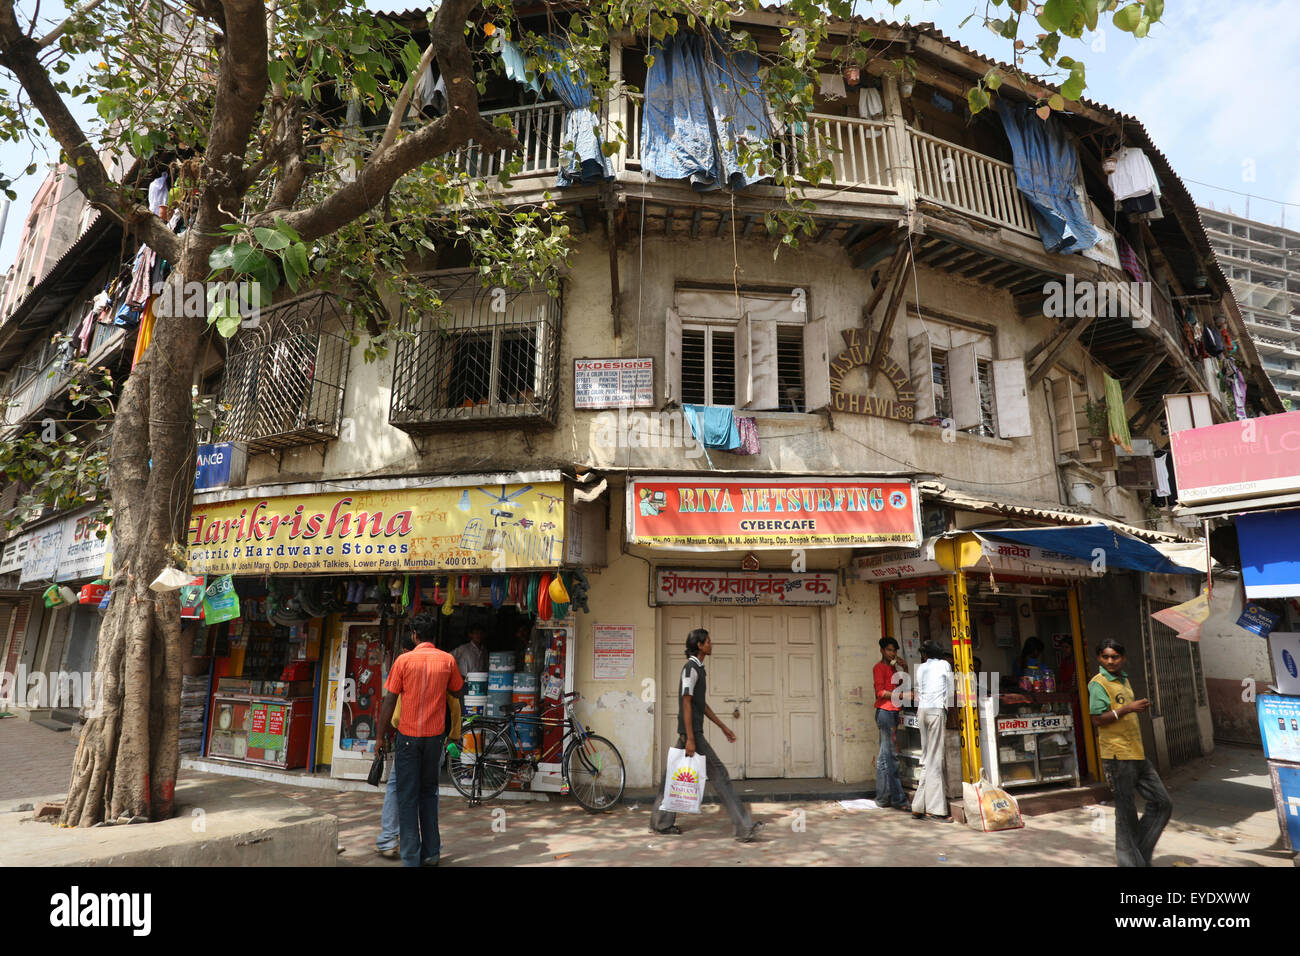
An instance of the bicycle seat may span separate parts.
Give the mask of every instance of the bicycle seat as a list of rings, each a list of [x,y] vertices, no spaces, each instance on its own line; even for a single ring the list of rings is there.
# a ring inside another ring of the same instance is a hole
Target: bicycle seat
[[[512,702],[503,708],[506,713],[510,715],[518,714],[530,705],[524,702]]]

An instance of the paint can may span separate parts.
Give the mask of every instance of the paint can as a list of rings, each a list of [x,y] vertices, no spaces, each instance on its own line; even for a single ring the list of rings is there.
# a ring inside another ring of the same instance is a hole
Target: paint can
[[[513,691],[514,675],[513,671],[490,671],[488,675],[487,684],[487,691],[489,695],[496,693],[507,691]]]
[[[466,684],[465,693],[466,697],[478,697],[485,696],[488,691],[489,672],[471,672],[466,677]]]

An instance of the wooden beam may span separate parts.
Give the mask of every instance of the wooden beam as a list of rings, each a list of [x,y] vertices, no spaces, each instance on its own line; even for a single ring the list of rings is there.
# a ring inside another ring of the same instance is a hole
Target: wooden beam
[[[831,220],[823,225],[817,236],[815,241],[819,243],[824,241],[829,238],[840,224],[839,220]]]
[[[757,217],[753,214],[746,215],[745,226],[743,234],[743,238],[749,238],[752,232]]]
[[[887,303],[880,330],[875,339],[868,362],[868,391],[873,386],[877,371],[877,364],[888,343],[906,285],[908,269],[912,264],[910,258],[910,246],[900,245],[903,257],[897,261],[897,267],[892,278],[892,289]]]
[[[697,207],[694,212],[690,229],[690,236],[694,238],[698,237],[703,210],[702,207]]]
[[[730,210],[724,210],[719,220],[714,236],[719,238],[723,236],[727,226],[731,222],[732,214]]]
[[[857,259],[869,250],[885,242],[896,235],[896,231],[885,227],[880,227],[867,235],[856,240],[851,244],[844,245],[850,259]]]
[[[1077,319],[1048,351],[1046,356],[1030,376],[1027,383],[1030,388],[1035,387],[1045,376],[1047,372],[1055,363],[1058,358],[1073,344],[1089,326],[1094,319],[1090,316]]]
[[[906,244],[901,243],[880,281],[873,290],[863,310],[863,325],[869,331],[872,325],[874,310],[889,286],[908,249]]]
[[[667,235],[671,234],[671,229],[673,217],[673,209],[670,205],[665,207],[664,218],[664,234]]]
[[[1165,357],[1161,352],[1151,355],[1123,387],[1122,397],[1125,404],[1132,399],[1155,371],[1163,362]]]
[[[588,232],[588,227],[581,204],[576,204],[574,207],[574,212],[578,223],[582,233],[585,234]]]

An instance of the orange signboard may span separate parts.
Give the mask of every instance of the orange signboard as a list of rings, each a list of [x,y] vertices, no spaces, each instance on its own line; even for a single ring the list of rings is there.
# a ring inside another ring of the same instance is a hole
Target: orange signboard
[[[915,488],[909,481],[832,480],[816,478],[771,480],[647,478],[629,481],[628,508],[629,543],[693,550],[768,549],[871,546],[875,545],[914,546],[920,542],[919,506]]]

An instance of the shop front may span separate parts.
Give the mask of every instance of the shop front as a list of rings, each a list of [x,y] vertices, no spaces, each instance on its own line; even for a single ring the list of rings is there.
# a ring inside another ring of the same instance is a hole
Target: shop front
[[[451,652],[481,631],[479,649],[465,655],[468,712],[497,715],[516,700],[532,711],[556,704],[573,685],[572,658],[574,607],[551,599],[551,583],[558,577],[569,595],[585,595],[582,565],[603,562],[603,526],[588,520],[589,505],[572,500],[572,487],[557,473],[506,475],[413,484],[373,482],[343,493],[289,488],[259,497],[232,490],[195,505],[190,532],[189,568],[196,576],[191,605],[203,607],[193,642],[197,655],[211,661],[201,749],[211,760],[327,772],[339,778],[364,779],[373,758],[384,682],[416,613],[435,613],[438,646]],[[534,787],[559,787],[558,755],[553,768],[543,763]],[[517,742],[524,753],[544,751],[543,734],[525,731]]]
[[[919,525],[914,487],[908,481],[812,478],[771,479],[658,477],[630,479],[626,491],[628,547],[649,561],[649,594],[656,634],[656,759],[676,737],[679,703],[677,691],[687,633],[701,626],[711,633],[713,651],[708,663],[710,706],[738,736],[732,744],[716,733],[709,740],[736,779],[795,778],[866,779],[869,759],[858,752],[875,736],[860,718],[861,676],[867,645],[876,645],[871,633],[860,625],[865,588],[845,588],[844,571],[852,548],[915,544]]]
[[[908,670],[914,674],[923,641],[934,641],[950,651],[957,682],[954,729],[958,731],[962,780],[975,781],[983,771],[994,784],[1010,789],[1074,785],[1099,774],[1086,685],[1095,669],[1085,643],[1080,606],[1081,595],[1105,574],[1136,572],[1193,573],[1176,567],[1149,545],[1102,526],[1026,529],[993,529],[931,537],[912,552],[854,558],[854,575],[882,584],[882,630],[898,639]],[[914,713],[905,709],[899,734],[900,774],[905,785],[915,785],[921,746]],[[1113,616],[1137,618],[1143,605],[1112,608]]]

